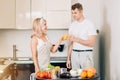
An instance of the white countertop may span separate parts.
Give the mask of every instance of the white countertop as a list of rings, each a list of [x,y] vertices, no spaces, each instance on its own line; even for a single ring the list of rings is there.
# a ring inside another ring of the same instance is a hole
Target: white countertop
[[[27,61],[23,60],[19,60],[21,61],[14,61],[14,63],[19,64],[32,64],[34,62],[31,60],[25,60]]]

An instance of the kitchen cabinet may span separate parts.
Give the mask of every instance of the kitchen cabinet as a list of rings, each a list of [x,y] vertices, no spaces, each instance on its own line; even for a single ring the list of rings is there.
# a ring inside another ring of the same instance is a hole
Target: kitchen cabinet
[[[0,29],[30,29],[31,28],[30,15],[30,0],[1,0],[0,3]]]
[[[47,10],[46,14],[47,12],[46,18],[47,16],[47,21],[48,29],[67,29],[69,26],[71,22],[71,0],[51,0],[53,1],[49,0],[46,0],[47,3],[46,10],[47,8],[46,12]]]
[[[32,29],[32,23],[35,18],[43,17],[41,16],[46,13],[45,8],[45,0],[16,0],[16,28],[19,29]]]
[[[34,67],[34,65],[32,64],[15,64],[14,67],[13,73],[14,71],[13,75],[14,73],[14,79],[12,80],[30,80],[30,74],[34,72],[35,72]]]
[[[15,20],[16,20],[15,17],[16,19],[15,14],[16,16],[15,9],[15,0],[0,0],[0,29],[11,29],[15,28],[16,23]]]
[[[36,18],[41,18],[43,15],[45,18],[46,12],[46,0],[31,0],[31,21],[34,22],[32,21]]]
[[[47,10],[55,10],[53,11],[58,10],[62,10],[69,11],[71,6],[71,0],[46,0],[47,4]]]
[[[71,4],[71,0],[32,0],[31,5],[31,12],[32,22],[35,18],[40,17],[44,17],[47,21],[48,30],[49,29],[64,29],[68,28],[68,27],[71,22],[71,8],[70,10]]]
[[[71,4],[71,0],[9,0],[11,1],[6,0],[2,0],[1,2],[0,0],[0,11],[1,9],[0,18],[0,29],[4,28],[5,29],[31,29],[32,27],[32,23],[35,18],[40,17],[44,17],[47,21],[48,30],[49,29],[67,29],[69,25],[71,22],[71,8],[70,10]]]
[[[71,22],[70,12],[64,11],[48,11],[47,14],[47,21],[48,29],[67,29],[69,26]]]
[[[31,27],[30,14],[30,0],[16,0],[16,29],[30,29]]]

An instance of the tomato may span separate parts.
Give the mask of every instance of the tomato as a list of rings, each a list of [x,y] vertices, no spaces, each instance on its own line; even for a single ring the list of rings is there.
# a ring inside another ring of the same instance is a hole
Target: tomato
[[[48,74],[48,72],[43,72],[44,78],[47,78]]]
[[[37,72],[36,77],[39,78],[44,78],[43,72]]]
[[[48,73],[47,78],[50,79],[51,79],[51,75],[52,74]]]

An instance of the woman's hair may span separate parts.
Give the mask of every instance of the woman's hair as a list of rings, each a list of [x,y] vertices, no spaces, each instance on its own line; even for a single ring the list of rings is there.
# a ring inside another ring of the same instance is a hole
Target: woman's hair
[[[42,26],[40,25],[44,22],[42,21],[47,21],[45,19],[41,18],[37,18],[35,19],[34,20],[32,26],[34,32],[37,33],[38,33]],[[34,34],[30,37],[32,37],[36,34]]]
[[[71,6],[71,10],[75,10],[77,8],[79,10],[83,10],[82,4],[78,3],[75,3],[75,4]]]
[[[32,28],[34,29],[32,30],[36,32],[36,30],[39,30],[40,26],[40,19],[42,18],[37,18],[33,21]]]

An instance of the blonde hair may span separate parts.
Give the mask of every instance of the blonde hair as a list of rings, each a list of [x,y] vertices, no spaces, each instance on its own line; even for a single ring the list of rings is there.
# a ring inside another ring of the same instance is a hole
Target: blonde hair
[[[43,23],[43,21],[46,21],[45,19],[42,18],[36,18],[36,19],[35,18],[32,25],[33,31],[38,34],[40,29],[41,29],[42,26],[41,25]],[[31,37],[35,36],[36,34],[32,34],[32,36]],[[41,20],[42,20],[42,21]]]
[[[32,27],[33,27],[33,31],[36,32],[38,29],[39,31],[40,25],[40,18],[36,18],[33,22]]]

